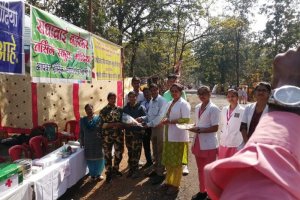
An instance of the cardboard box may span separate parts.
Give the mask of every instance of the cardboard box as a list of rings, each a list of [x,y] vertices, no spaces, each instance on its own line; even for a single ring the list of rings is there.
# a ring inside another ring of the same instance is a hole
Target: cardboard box
[[[16,187],[23,182],[23,176],[20,165],[15,164],[5,163],[1,163],[0,166],[0,194],[5,192],[11,189]]]

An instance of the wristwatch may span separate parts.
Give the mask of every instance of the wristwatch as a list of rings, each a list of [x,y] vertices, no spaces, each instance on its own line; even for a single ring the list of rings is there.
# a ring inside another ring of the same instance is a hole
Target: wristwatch
[[[290,85],[286,85],[281,87],[280,87],[273,90],[270,97],[268,101],[269,104],[271,104],[282,107],[289,108],[300,108],[300,88],[295,86]]]

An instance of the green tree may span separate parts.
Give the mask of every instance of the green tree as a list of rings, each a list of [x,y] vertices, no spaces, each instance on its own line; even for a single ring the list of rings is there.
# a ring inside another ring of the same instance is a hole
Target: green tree
[[[264,43],[270,50],[269,57],[273,58],[277,53],[285,51],[290,48],[297,46],[300,42],[300,7],[298,1],[290,0],[272,0],[265,3],[261,9],[262,13],[267,15],[268,19],[264,33]]]

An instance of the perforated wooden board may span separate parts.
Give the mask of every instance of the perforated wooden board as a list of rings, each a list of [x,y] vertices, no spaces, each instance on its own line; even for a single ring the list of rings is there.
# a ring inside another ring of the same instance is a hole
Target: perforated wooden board
[[[94,106],[94,110],[95,114],[99,114],[99,112],[106,104],[107,106],[107,96],[109,92],[113,92],[116,93],[117,91],[117,81],[106,81],[103,80],[99,81],[94,81],[93,84],[81,84],[79,88],[80,106],[79,104],[80,116],[85,116],[86,114],[84,110],[84,106],[88,103],[92,104]]]
[[[17,128],[27,128],[32,127],[32,111],[31,90],[31,85],[30,81],[31,79],[29,75],[24,76],[18,75],[4,75],[0,74],[0,96],[1,122],[1,126],[7,126]]]
[[[38,116],[38,124],[40,125],[46,122],[56,122],[59,127],[64,127],[65,122],[72,119],[75,119],[73,109],[73,84],[47,84],[39,83],[37,84]]]
[[[0,90],[1,126],[8,127],[30,129],[33,127],[32,112],[32,101],[31,78],[29,75],[24,76],[8,75],[4,75],[0,74]],[[56,122],[59,126],[60,131],[65,127],[65,122],[69,120],[75,119],[73,103],[73,84],[55,84],[37,83],[37,109],[38,125],[41,125],[46,122]],[[88,103],[93,104],[95,113],[98,114],[100,110],[107,104],[107,96],[109,92],[113,92],[117,93],[117,81],[98,81],[94,79],[92,83],[79,84],[79,112],[81,117],[86,115],[83,107]]]

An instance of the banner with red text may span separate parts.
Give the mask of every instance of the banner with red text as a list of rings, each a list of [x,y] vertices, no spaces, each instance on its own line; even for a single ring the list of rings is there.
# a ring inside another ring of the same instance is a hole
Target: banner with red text
[[[59,18],[44,11],[32,7],[31,10],[32,32],[31,37],[31,74],[33,82],[46,82],[50,83],[61,82],[78,83],[91,81],[92,77],[92,50],[90,33]]]
[[[103,39],[96,37],[92,37],[94,50],[94,66],[96,70],[97,76],[97,80],[120,80],[122,79],[122,75],[121,54],[121,47]]]

